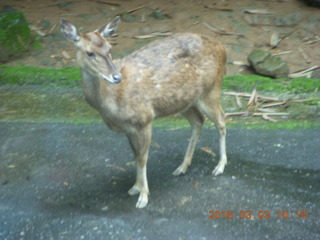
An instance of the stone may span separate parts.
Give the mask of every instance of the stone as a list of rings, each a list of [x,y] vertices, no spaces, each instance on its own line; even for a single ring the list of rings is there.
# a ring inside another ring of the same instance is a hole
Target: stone
[[[266,59],[271,56],[271,54],[270,52],[265,50],[256,49],[254,50],[249,54],[248,59],[249,63],[254,66],[262,62]]]
[[[248,59],[249,62],[252,67],[258,74],[270,77],[277,78],[283,78],[287,77],[289,73],[289,69],[288,65],[284,60],[277,56],[273,56],[270,52],[265,50],[255,49],[249,54]]]

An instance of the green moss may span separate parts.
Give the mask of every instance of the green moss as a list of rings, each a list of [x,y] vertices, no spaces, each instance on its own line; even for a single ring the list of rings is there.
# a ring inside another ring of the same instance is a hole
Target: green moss
[[[38,42],[35,44],[38,48],[40,44],[31,33],[29,27],[28,23],[22,13],[13,11],[6,12],[0,12],[0,52],[1,50],[0,62],[5,62],[11,58],[19,56],[24,52],[28,50],[34,46],[34,42]]]
[[[12,84],[25,85],[42,84],[60,86],[71,86],[73,87],[78,86],[81,78],[80,69],[75,67],[62,68],[58,69],[54,68],[43,68],[31,66],[8,66],[4,65],[0,67],[0,85]],[[231,75],[224,78],[223,90],[233,91],[250,92],[255,88],[260,91],[279,93],[292,93],[296,94],[303,93],[312,93],[320,90],[320,79],[301,78],[291,79],[284,78],[282,79],[276,79],[255,75]]]
[[[297,129],[320,128],[320,121],[292,121],[278,122],[274,123],[272,122],[268,122],[261,120],[262,121],[256,121],[252,122],[248,121],[246,122],[227,122],[227,128],[234,128],[257,129],[263,129],[268,130],[283,129],[292,130]],[[158,128],[175,130],[176,129],[190,128],[189,123],[182,117],[178,115],[174,116],[161,119],[158,119],[153,122],[153,126]],[[214,128],[214,124],[207,120],[205,123],[204,127],[209,128]]]
[[[44,85],[63,86],[76,87],[80,85],[81,77],[80,70],[79,68],[71,67],[59,69],[51,68],[43,68],[31,66],[6,66],[2,65],[4,66],[0,66],[0,85],[13,85],[11,84],[20,85],[40,85],[38,84]]]
[[[231,75],[224,78],[223,89],[225,89],[237,91],[250,92],[255,88],[259,91],[273,92],[278,93],[296,93],[294,94],[303,93],[309,93],[319,91],[320,87],[320,79],[300,78],[290,79],[286,78],[276,79],[255,75]]]
[[[248,123],[228,123],[227,126],[229,128],[237,128],[256,129],[272,130],[281,129],[283,129],[292,130],[297,129],[320,128],[320,122],[316,121],[287,121],[285,122],[272,123],[270,122]]]

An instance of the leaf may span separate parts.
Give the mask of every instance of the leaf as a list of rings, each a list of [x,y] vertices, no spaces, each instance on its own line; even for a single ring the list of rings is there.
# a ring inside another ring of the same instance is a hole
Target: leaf
[[[126,170],[127,169],[111,164],[107,164],[106,167],[108,167],[116,169],[120,171],[125,172]]]
[[[207,147],[202,147],[201,150],[208,153],[213,156],[217,155],[209,148]]]
[[[183,206],[188,202],[192,200],[192,196],[183,196],[179,204],[181,206]]]

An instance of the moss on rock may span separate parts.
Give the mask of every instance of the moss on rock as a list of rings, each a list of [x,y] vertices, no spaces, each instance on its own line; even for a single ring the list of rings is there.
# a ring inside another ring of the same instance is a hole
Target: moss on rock
[[[0,53],[1,51],[0,59],[0,63],[3,63],[7,61],[11,58],[19,56],[24,52],[30,49],[34,40],[34,38],[31,33],[29,27],[28,23],[24,16],[21,12],[11,11],[5,12],[0,12]]]

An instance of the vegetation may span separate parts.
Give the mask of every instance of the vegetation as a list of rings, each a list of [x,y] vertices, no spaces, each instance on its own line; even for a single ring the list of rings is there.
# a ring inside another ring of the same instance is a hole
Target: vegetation
[[[80,86],[81,76],[79,68],[71,67],[59,69],[51,68],[43,68],[31,66],[0,66],[0,85],[41,85],[61,87],[66,86],[71,87],[75,87]]]
[[[39,43],[31,33],[29,27],[29,25],[24,16],[21,12],[17,12],[13,10],[6,12],[0,12],[0,53],[1,51],[0,59],[0,63],[3,63],[9,60],[9,59],[20,55],[31,48],[39,48]]]
[[[97,113],[89,107],[82,98],[79,89],[81,86],[81,76],[80,69],[76,67],[71,67],[58,69],[52,68],[43,68],[31,66],[8,66],[4,65],[0,67],[0,86],[16,85],[21,86],[33,85],[46,87],[39,89],[48,89],[49,92],[42,90],[38,93],[32,88],[15,93],[12,91],[6,92],[3,88],[3,99],[4,109],[9,109],[13,112],[19,113],[19,117],[15,114],[7,114],[2,116],[2,120],[18,119],[22,119],[30,121],[60,121],[73,123],[91,123],[101,120]],[[279,119],[276,123],[271,122],[267,122],[261,118],[254,117],[244,118],[238,117],[232,118],[228,118],[228,127],[256,128],[263,129],[290,129],[320,127],[320,123],[316,119],[316,113],[320,102],[318,97],[320,84],[320,79],[296,78],[298,79],[275,79],[254,75],[233,75],[225,77],[224,82],[223,91],[251,92],[255,87],[260,92],[271,92],[275,94],[280,94],[291,93],[308,95],[311,100],[298,103],[291,103],[287,110],[284,105],[279,111],[297,111],[297,114],[290,114],[290,118]],[[190,127],[188,122],[177,115],[172,117],[156,120],[153,126],[172,130]],[[234,97],[223,96],[222,101],[227,111],[235,107]],[[56,98],[54,92],[49,91],[50,87],[56,88],[55,92],[59,92],[60,98]],[[48,111],[44,102],[50,102],[52,112]],[[37,114],[29,110],[29,105],[37,108]],[[214,127],[210,121],[206,121],[205,127]],[[306,117],[313,114],[307,122]],[[20,102],[20,104],[13,104],[12,102]],[[77,111],[70,111],[70,109],[77,109]]]
[[[76,87],[80,86],[81,76],[80,69],[76,67],[71,67],[58,69],[54,68],[43,68],[31,66],[5,66],[0,66],[0,85],[46,85]],[[250,92],[255,88],[259,91],[281,93],[292,93],[296,94],[305,93],[312,93],[320,90],[320,79],[301,78],[289,79],[288,78],[276,79],[255,75],[233,75],[225,77],[223,85],[223,90]]]
[[[232,75],[225,78],[223,87],[226,89],[231,89],[235,91],[251,92],[255,87],[259,91],[271,92],[280,93],[295,93],[293,94],[308,93],[315,92],[320,90],[320,79],[301,78],[287,79],[289,78],[274,79],[266,77],[255,75]]]

